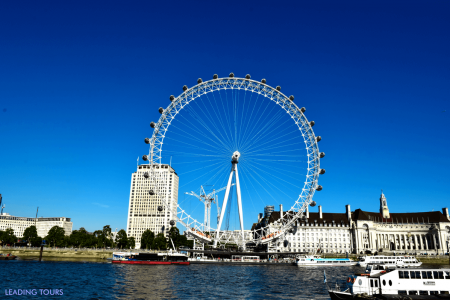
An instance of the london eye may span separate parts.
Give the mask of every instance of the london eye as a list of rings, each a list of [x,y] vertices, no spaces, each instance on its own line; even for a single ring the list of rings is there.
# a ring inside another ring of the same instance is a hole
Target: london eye
[[[172,212],[178,222],[191,234],[205,243],[223,244],[232,243],[245,247],[245,243],[265,244],[281,237],[291,230],[296,221],[303,216],[308,205],[314,206],[313,194],[323,188],[318,184],[319,176],[326,172],[320,168],[320,159],[326,155],[319,151],[320,136],[316,136],[313,130],[314,121],[308,121],[305,115],[306,108],[298,106],[294,97],[283,94],[280,86],[272,87],[263,79],[259,81],[253,80],[250,75],[238,79],[232,72],[228,77],[220,78],[215,74],[211,80],[205,81],[198,79],[196,85],[189,87],[185,85],[180,95],[168,97],[168,107],[159,107],[160,119],[150,123],[154,133],[144,141],[150,145],[148,155],[142,156],[151,165],[149,177],[156,176],[154,169],[163,164],[171,164],[180,177],[178,205],[169,206],[169,195],[160,191],[157,187],[150,187],[149,193],[160,197],[164,206]],[[203,208],[201,203],[180,196],[184,193],[196,189],[201,186],[224,191],[213,201],[217,206],[217,223],[202,219]],[[265,205],[278,205],[287,208],[274,223],[256,228],[252,225],[260,220],[259,213]]]

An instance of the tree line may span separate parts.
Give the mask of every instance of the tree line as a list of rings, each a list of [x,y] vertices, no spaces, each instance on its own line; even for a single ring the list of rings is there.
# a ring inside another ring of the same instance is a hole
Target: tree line
[[[67,237],[63,228],[55,226],[50,229],[46,237],[42,238],[38,236],[36,227],[33,225],[26,228],[20,242],[35,247],[40,247],[44,239],[46,245],[52,247],[101,248],[108,248],[135,249],[135,237],[127,237],[126,231],[122,229],[117,233],[114,239],[109,225],[104,226],[102,230],[97,230],[90,234],[83,226],[79,230],[75,230]],[[153,232],[149,230],[144,231],[141,240],[141,249],[156,249],[160,250],[172,248],[171,238],[176,248],[183,246],[192,247],[193,242],[187,240],[185,236],[180,234],[177,227],[172,227],[169,232],[169,239],[165,238],[164,234],[160,233],[155,236]],[[0,231],[0,245],[15,245],[19,240],[14,234],[14,230],[9,228],[4,231]]]

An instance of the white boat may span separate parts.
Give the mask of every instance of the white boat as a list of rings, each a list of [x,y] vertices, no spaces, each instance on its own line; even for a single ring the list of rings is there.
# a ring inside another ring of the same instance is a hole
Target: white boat
[[[379,272],[375,272],[352,275],[348,277],[344,286],[340,287],[338,286],[334,289],[327,289],[332,300],[353,299],[425,299],[450,299],[450,269],[419,269],[402,267],[393,269],[385,266],[385,270]]]
[[[321,256],[317,255],[298,255],[294,264],[298,266],[348,266],[355,265],[358,263],[348,258],[321,258]]]
[[[389,256],[378,255],[374,256],[366,256],[360,257],[359,262],[358,260],[358,265],[364,267],[369,264],[380,264],[389,266],[393,267],[398,266],[414,266],[416,267],[421,266],[422,263],[413,256]]]

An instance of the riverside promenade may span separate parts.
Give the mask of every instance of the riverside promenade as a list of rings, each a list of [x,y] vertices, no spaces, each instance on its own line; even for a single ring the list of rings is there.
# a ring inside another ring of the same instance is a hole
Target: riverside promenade
[[[114,251],[128,251],[130,250],[108,249],[91,249],[83,248],[79,249],[63,248],[44,248],[42,256],[44,258],[65,258],[100,259],[104,259],[111,258]],[[19,248],[15,247],[0,247],[0,253],[6,254],[9,253],[16,256],[21,257],[39,257],[40,253],[40,248],[38,247]]]
[[[77,248],[44,248],[42,258],[68,258],[91,259],[105,259],[112,258],[112,252],[126,252],[130,251],[135,252],[163,252],[166,250],[159,250],[131,249],[99,249]],[[0,247],[0,253],[5,254],[10,253],[13,255],[20,257],[39,257],[40,249],[39,247],[29,247],[25,248],[13,247]],[[430,255],[428,256],[418,255],[417,258],[425,264],[434,264],[449,265],[450,263],[448,255]],[[342,258],[346,257],[345,255],[333,254],[329,254],[324,256],[330,258]],[[357,261],[357,255],[352,254],[347,257]]]

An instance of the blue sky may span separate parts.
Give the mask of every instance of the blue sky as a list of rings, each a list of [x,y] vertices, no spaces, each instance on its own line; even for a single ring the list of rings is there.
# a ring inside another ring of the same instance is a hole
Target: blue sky
[[[181,94],[183,85],[193,86],[198,78],[210,79],[214,73],[221,77],[233,72],[239,77],[249,73],[255,79],[266,78],[269,85],[280,85],[284,93],[295,95],[296,103],[307,108],[307,118],[316,122],[314,131],[323,138],[319,145],[326,155],[321,164],[328,172],[319,179],[324,189],[314,197],[326,212],[344,212],[344,204],[370,211],[378,211],[380,190],[384,189],[390,210],[394,212],[439,210],[449,204],[450,88],[449,1],[344,2],[320,1],[207,3],[198,1],[184,2],[50,2],[41,3],[8,1],[2,4],[0,20],[0,189],[8,214],[33,217],[38,205],[41,217],[65,216],[73,218],[74,230],[83,226],[91,232],[107,224],[114,228],[125,228],[131,175],[136,169],[136,158],[149,151],[142,139],[152,134],[148,123],[159,118],[158,108],[169,105],[168,96]],[[250,212],[245,225],[250,225],[254,212]]]

